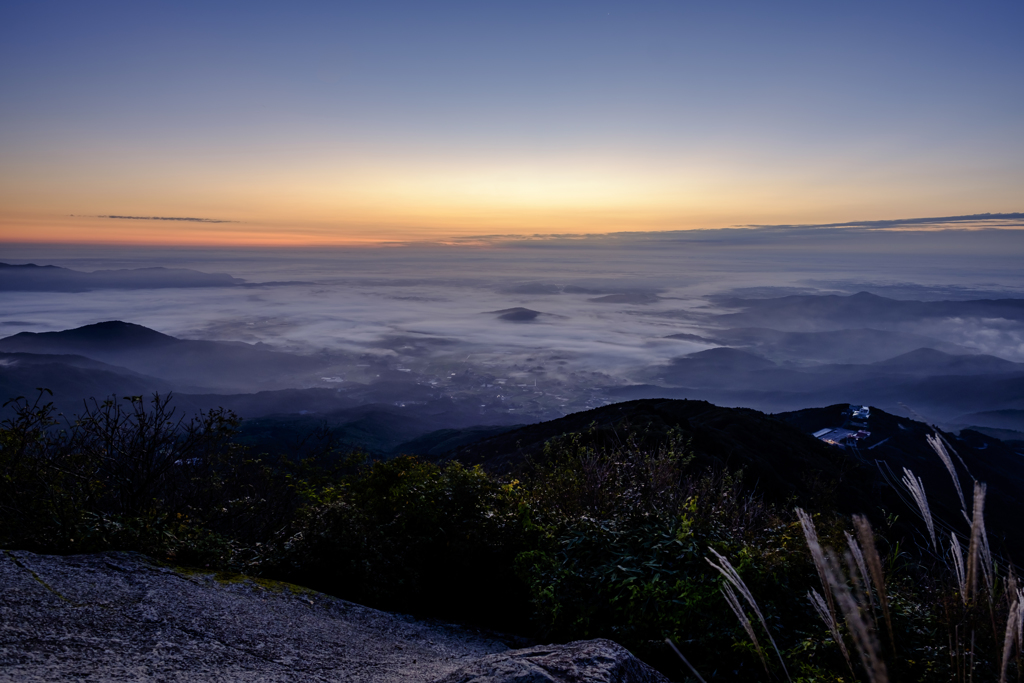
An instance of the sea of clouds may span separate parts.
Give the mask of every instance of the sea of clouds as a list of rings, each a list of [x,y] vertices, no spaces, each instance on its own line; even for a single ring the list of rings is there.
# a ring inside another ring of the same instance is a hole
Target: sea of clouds
[[[175,267],[230,274],[245,281],[244,285],[212,288],[105,289],[83,292],[7,292],[0,316],[0,333],[60,330],[111,319],[137,323],[177,337],[269,344],[279,349],[305,353],[326,349],[424,359],[440,357],[496,367],[521,363],[538,354],[558,356],[565,368],[621,378],[669,359],[715,346],[696,339],[669,339],[670,335],[712,336],[723,297],[764,298],[797,294],[851,294],[862,290],[891,298],[929,301],[1024,297],[1024,232],[1017,230],[882,231],[847,229],[730,230],[589,237],[483,238],[460,244],[308,249],[207,249],[29,245],[6,245],[4,262],[50,264],[85,271],[116,268]],[[1024,330],[1019,320],[959,318],[908,321],[903,330],[1016,361],[1024,361]],[[520,307],[541,313],[530,322],[503,321],[497,312]]]

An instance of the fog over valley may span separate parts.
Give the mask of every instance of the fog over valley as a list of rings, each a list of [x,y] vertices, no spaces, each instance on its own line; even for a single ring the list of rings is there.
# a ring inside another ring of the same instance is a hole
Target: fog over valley
[[[693,398],[775,412],[845,402],[875,405],[898,414],[918,414],[937,422],[1024,430],[1024,281],[1022,243],[1019,230],[892,232],[862,229],[787,230],[755,229],[575,238],[482,238],[475,243],[319,250],[211,250],[10,246],[0,273],[5,302],[0,318],[0,384],[9,397],[47,386],[65,411],[91,396],[174,391],[185,407],[225,405],[247,418],[301,419],[351,425],[361,415],[410,416],[400,435],[412,438],[435,429],[533,422],[630,398]]]

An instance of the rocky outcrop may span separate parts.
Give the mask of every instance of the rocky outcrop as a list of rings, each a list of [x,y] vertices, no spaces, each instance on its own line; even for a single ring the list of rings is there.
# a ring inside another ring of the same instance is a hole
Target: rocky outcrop
[[[463,666],[441,679],[436,683],[668,683],[668,679],[635,657],[623,647],[609,640],[597,639],[574,642],[560,646],[542,646],[508,651],[487,656]]]
[[[611,641],[587,641],[561,646],[509,650],[510,639],[468,628],[379,611],[287,584],[162,566],[136,553],[105,553],[64,557],[39,555],[22,551],[0,551],[0,681],[330,681],[388,682],[421,681],[660,681],[664,680]]]
[[[139,554],[117,553],[60,557],[8,551],[0,556],[0,680],[49,680],[270,681],[429,681],[482,656],[507,650],[506,643],[464,628],[382,612],[289,585],[161,567]]]

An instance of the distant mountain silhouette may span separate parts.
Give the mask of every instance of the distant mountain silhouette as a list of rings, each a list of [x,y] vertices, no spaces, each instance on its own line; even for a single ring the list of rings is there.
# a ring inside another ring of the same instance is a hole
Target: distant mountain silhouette
[[[38,333],[24,332],[0,339],[0,350],[35,353],[66,354],[79,354],[88,355],[92,353],[106,354],[164,347],[182,343],[179,339],[136,324],[119,321],[106,321],[68,330]]]
[[[805,379],[801,373],[781,367],[769,360],[748,352],[726,347],[719,347],[694,353],[674,359],[664,366],[655,366],[649,369],[650,376],[658,382],[676,386],[724,389],[759,389],[766,387],[777,389],[783,386],[791,386]],[[818,379],[810,378],[813,383]]]
[[[951,421],[964,424],[973,425],[1024,432],[1024,409],[1005,409],[971,413],[958,416]]]
[[[19,396],[34,400],[42,386],[54,392],[44,400],[53,402],[59,411],[69,414],[82,411],[82,400],[93,397],[102,400],[112,395],[125,396],[150,395],[154,392],[166,393],[171,390],[171,384],[165,380],[140,374],[123,367],[114,366],[78,355],[33,354],[25,353],[0,353],[0,403]]]
[[[221,342],[178,339],[139,325],[118,321],[109,321],[64,331],[41,333],[23,332],[0,340],[0,352],[15,352],[45,354],[77,354],[161,379],[166,383],[194,390],[199,387],[237,391],[278,388],[307,384],[310,375],[326,363],[323,358],[296,355],[268,350],[259,346],[238,342]]]
[[[675,339],[700,343],[715,344],[729,345],[728,342],[724,342],[720,341],[720,337],[704,336],[688,333],[674,333],[663,338],[670,339]]]
[[[673,427],[687,427],[687,436],[693,439],[693,448],[703,454],[709,464],[737,467],[756,462],[760,463],[758,476],[767,476],[785,489],[790,486],[771,473],[775,466],[770,458],[763,458],[761,453],[786,453],[792,465],[818,463],[821,455],[827,451],[821,442],[806,439],[800,431],[767,415],[753,410],[723,408],[704,401],[655,399],[624,402],[569,415],[558,419],[518,428],[450,451],[443,459],[453,459],[471,465],[481,465],[492,471],[511,471],[523,465],[527,458],[541,457],[545,442],[562,434],[588,432],[593,424],[595,443],[606,445],[620,444],[631,428],[644,432],[646,441],[653,444],[664,438]]]
[[[921,319],[958,317],[965,318],[990,317],[1024,321],[1024,299],[987,299],[968,301],[929,301],[895,300],[865,292],[861,292],[850,296],[828,295],[796,295],[770,299],[752,299],[720,298],[715,301],[723,307],[742,310],[738,312],[713,316],[716,322],[737,327],[765,327],[787,331],[818,331],[903,324]]]
[[[513,294],[540,295],[554,295],[561,294],[563,290],[562,286],[548,283],[523,283],[503,289],[502,292]]]
[[[841,400],[877,405],[889,410],[897,410],[903,402],[941,422],[966,411],[1024,408],[1024,365],[985,355],[951,355],[931,349],[920,349],[875,363],[801,365],[775,362],[739,349],[721,347],[681,356],[661,365],[650,366],[637,376],[643,383],[605,387],[606,394],[618,400],[649,398],[700,398],[724,405],[749,406],[773,412],[798,409],[811,405],[829,405]]]
[[[630,292],[628,293],[612,294],[589,299],[590,302],[604,303],[627,304],[648,304],[657,302],[661,299],[659,296],[645,292]]]
[[[929,348],[921,348],[893,358],[871,364],[871,367],[890,371],[930,375],[993,374],[1024,372],[1024,363],[1016,363],[989,355],[952,355]]]
[[[774,367],[778,364],[764,358],[748,352],[729,348],[712,348],[675,359],[671,362],[675,367],[684,368],[699,368],[707,370],[756,371]]]
[[[175,391],[174,405],[186,414],[223,406],[246,418],[244,430],[253,430],[283,445],[325,424],[338,431],[347,446],[386,455],[401,444],[443,429],[460,429],[483,424],[506,425],[523,422],[530,415],[481,410],[477,396],[440,397],[437,390],[400,372],[381,369],[381,378],[369,384],[350,382],[338,388],[296,388],[316,384],[324,367],[336,362],[330,355],[298,356],[243,343],[183,340],[137,325],[116,320],[59,332],[18,334],[0,340],[0,402],[19,396],[34,398],[40,386],[52,390],[54,406],[68,415],[81,413],[83,400],[94,398],[101,401],[113,395],[121,397]]]
[[[717,344],[742,349],[777,362],[790,361],[799,364],[824,363],[838,363],[859,364],[877,362],[923,347],[927,347],[953,354],[973,354],[974,350],[925,336],[906,332],[860,328],[813,332],[790,332],[761,327],[750,327],[708,331],[704,337],[684,333],[669,335],[669,338]]]
[[[157,267],[133,269],[104,270],[85,272],[49,265],[23,264],[17,265],[0,263],[0,291],[29,291],[80,292],[101,289],[137,289],[215,287],[227,287],[242,284],[243,280],[220,273],[206,273],[188,269]]]
[[[474,426],[462,429],[449,428],[433,431],[406,442],[400,444],[393,449],[394,454],[414,454],[432,457],[441,456],[455,449],[478,442],[483,439],[506,433],[523,425],[485,426]]]
[[[529,322],[535,320],[542,313],[523,307],[517,307],[490,312],[496,314],[499,319],[514,322]]]

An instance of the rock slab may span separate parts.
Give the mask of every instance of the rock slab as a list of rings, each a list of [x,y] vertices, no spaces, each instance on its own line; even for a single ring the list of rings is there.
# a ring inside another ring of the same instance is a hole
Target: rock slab
[[[141,554],[115,552],[73,556],[50,556],[0,549],[0,681],[119,681],[260,682],[334,681],[368,683],[450,682],[615,681],[625,683],[663,683],[663,679],[612,641],[584,641],[562,646],[509,650],[507,638],[460,626],[379,611],[288,584],[159,565]]]
[[[611,640],[596,639],[585,641],[577,641],[561,646],[542,646],[513,650],[486,656],[462,667],[440,679],[436,683],[668,683],[668,679],[646,664],[637,659],[626,649]]]
[[[0,681],[336,681],[381,682],[429,681],[482,656],[509,649],[502,641],[466,628],[378,611],[294,586],[159,566],[144,556],[132,553],[106,553],[62,557],[0,550]]]

